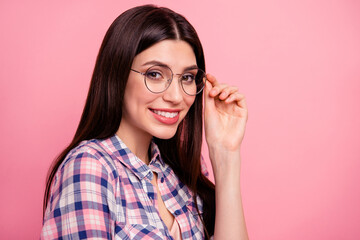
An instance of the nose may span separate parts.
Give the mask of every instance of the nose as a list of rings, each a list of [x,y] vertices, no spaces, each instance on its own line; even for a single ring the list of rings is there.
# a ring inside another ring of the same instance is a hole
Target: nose
[[[181,102],[183,99],[183,94],[185,94],[183,91],[177,76],[174,75],[173,79],[170,85],[163,94],[163,99],[166,101],[174,103],[172,104],[177,104]]]

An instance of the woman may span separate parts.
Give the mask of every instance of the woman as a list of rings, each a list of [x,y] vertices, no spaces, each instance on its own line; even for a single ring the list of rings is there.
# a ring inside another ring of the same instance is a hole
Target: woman
[[[98,55],[86,103],[78,128],[72,142],[60,155],[52,167],[48,178],[44,201],[44,224],[41,235],[42,239],[81,239],[88,238],[123,239],[208,239],[212,236],[216,239],[247,239],[247,235],[242,207],[240,188],[240,146],[243,138],[247,116],[247,110],[244,97],[235,88],[220,83],[212,76],[204,73],[205,65],[202,47],[195,30],[184,17],[166,8],[145,5],[133,8],[123,13],[113,22],[106,34]],[[207,172],[201,157],[202,134],[203,92],[204,96],[205,132],[217,188],[207,179]]]

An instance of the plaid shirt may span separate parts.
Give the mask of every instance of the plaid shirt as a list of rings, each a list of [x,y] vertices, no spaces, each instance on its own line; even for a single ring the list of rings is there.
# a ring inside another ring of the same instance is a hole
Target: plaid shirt
[[[44,223],[41,234],[41,239],[83,239],[87,238],[114,239],[144,239],[155,240],[172,239],[168,229],[162,220],[157,209],[157,191],[151,183],[155,171],[158,175],[158,186],[163,200],[167,208],[174,216],[179,224],[183,240],[192,239],[204,239],[203,226],[197,213],[193,199],[193,194],[186,185],[181,182],[170,167],[162,159],[156,143],[151,142],[151,160],[148,166],[133,154],[116,134],[112,137],[104,140],[96,140],[84,141],[70,152],[60,167],[53,181],[49,203],[45,214]],[[200,213],[202,213],[202,202],[198,196],[198,205]],[[205,165],[202,161],[202,171],[207,175]]]

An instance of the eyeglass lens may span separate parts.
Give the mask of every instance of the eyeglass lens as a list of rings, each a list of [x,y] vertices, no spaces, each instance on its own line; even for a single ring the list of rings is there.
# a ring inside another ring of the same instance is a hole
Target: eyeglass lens
[[[173,74],[170,68],[166,66],[156,66],[158,65],[150,67],[145,74],[145,83],[147,87],[151,92],[155,93],[159,93],[164,91],[168,88],[172,81]],[[195,95],[201,92],[205,85],[206,80],[204,71],[200,69],[194,68],[196,69],[191,69],[186,71],[179,76],[179,80],[183,89],[186,94],[191,95]]]

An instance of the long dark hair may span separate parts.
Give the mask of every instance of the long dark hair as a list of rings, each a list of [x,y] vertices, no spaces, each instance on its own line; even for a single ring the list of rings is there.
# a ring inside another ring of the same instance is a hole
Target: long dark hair
[[[195,54],[198,67],[205,71],[205,61],[202,46],[195,30],[189,22],[182,16],[167,8],[161,8],[151,5],[145,5],[130,9],[121,14],[110,26],[104,38],[98,54],[86,102],[78,128],[72,141],[66,149],[57,157],[49,171],[44,197],[43,208],[44,214],[48,203],[52,182],[57,171],[67,154],[83,140],[96,139],[103,139],[113,136],[118,130],[122,116],[122,110],[124,93],[131,66],[135,56],[156,43],[166,39],[179,39],[185,41],[191,45]],[[202,218],[205,228],[205,234],[207,239],[214,233],[215,215],[215,195],[214,184],[207,179],[201,172],[200,160],[201,156],[202,132],[202,94],[198,94],[194,102],[186,116],[179,126],[175,136],[167,140],[154,138],[165,162],[170,165],[181,181],[192,190],[197,209],[196,195],[203,200],[203,213]]]

